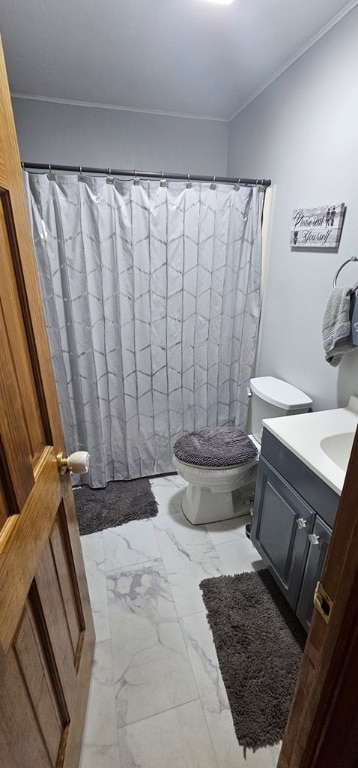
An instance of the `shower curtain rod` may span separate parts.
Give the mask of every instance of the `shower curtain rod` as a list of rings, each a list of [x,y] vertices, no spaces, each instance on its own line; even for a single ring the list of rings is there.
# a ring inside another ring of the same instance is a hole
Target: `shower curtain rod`
[[[108,168],[99,168],[87,166],[54,165],[50,164],[21,162],[21,164],[24,170],[42,170],[52,172],[54,171],[84,174],[98,174],[112,176],[128,176],[136,178],[140,178],[164,180],[181,180],[189,182],[194,181],[229,184],[240,184],[243,186],[258,186],[269,187],[271,184],[271,180],[265,179],[255,179],[235,177],[211,176],[196,174],[192,175],[179,173],[149,172],[137,170],[128,170]]]

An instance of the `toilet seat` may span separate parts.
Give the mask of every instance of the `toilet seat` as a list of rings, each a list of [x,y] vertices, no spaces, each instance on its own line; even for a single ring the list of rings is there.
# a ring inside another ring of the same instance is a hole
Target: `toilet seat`
[[[234,426],[219,426],[217,427],[206,427],[185,434],[175,442],[173,451],[176,458],[187,464],[207,468],[211,467],[215,469],[232,467],[236,467],[246,464],[257,456],[257,449],[246,433]]]

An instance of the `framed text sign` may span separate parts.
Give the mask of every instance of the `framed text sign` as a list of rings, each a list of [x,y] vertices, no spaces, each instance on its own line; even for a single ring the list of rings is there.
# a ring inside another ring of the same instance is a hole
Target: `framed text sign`
[[[337,248],[339,244],[340,240],[344,217],[345,209],[345,204],[341,203],[322,207],[308,208],[297,209],[293,211],[290,243],[291,247],[312,248]]]

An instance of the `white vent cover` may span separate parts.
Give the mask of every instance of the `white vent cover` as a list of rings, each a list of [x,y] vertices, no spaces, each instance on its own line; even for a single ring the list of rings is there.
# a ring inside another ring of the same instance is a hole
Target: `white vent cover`
[[[287,411],[303,408],[309,408],[312,404],[312,400],[302,391],[290,384],[274,377],[269,376],[265,377],[259,377],[251,379],[250,384],[252,392],[265,401],[271,404],[284,409]]]

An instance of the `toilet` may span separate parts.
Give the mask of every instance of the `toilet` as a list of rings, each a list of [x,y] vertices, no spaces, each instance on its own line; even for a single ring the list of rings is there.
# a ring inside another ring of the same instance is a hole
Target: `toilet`
[[[175,442],[173,462],[177,473],[186,480],[188,484],[183,494],[182,507],[185,517],[194,525],[217,522],[248,513],[244,507],[235,512],[233,497],[234,492],[245,488],[249,493],[254,487],[261,443],[263,419],[308,412],[313,401],[303,392],[290,384],[274,377],[267,376],[254,378],[250,380],[252,434],[248,435],[235,427],[209,427],[183,435]]]

